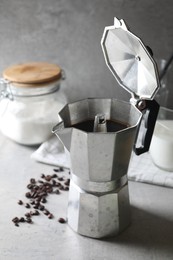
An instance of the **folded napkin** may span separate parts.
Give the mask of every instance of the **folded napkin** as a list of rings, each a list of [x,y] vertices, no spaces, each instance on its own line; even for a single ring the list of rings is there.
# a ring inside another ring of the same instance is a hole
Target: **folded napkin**
[[[134,181],[141,182],[158,185],[169,187],[173,187],[173,172],[168,172],[160,169],[154,165],[152,161],[149,153],[145,153],[137,157],[134,153],[132,156],[130,162],[128,173],[128,179]],[[70,168],[70,162],[68,158],[65,153],[62,143],[60,142],[56,136],[53,136],[47,141],[42,144],[41,145],[33,154],[32,152],[31,158],[35,159],[37,161],[48,164],[56,166],[62,166],[68,168]]]
[[[164,171],[156,166],[154,164],[151,159],[150,153],[148,152],[138,156],[137,156],[134,154],[132,154],[128,172],[128,179],[134,181],[142,182],[152,184],[168,187],[173,187],[173,172]]]
[[[62,166],[66,168],[70,168],[70,162],[68,158],[65,153],[63,145],[58,139],[55,135],[48,140],[42,144],[40,146],[36,151],[31,154],[31,158],[32,158],[39,162],[56,166]]]

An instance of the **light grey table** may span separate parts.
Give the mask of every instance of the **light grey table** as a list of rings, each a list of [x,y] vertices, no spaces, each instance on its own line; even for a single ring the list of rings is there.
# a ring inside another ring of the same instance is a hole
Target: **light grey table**
[[[17,204],[18,199],[25,199],[26,186],[31,178],[40,178],[41,173],[52,174],[54,167],[38,163],[30,159],[30,155],[35,148],[22,146],[15,143],[0,135],[0,260],[31,260],[110,260],[122,260],[131,259],[135,260],[146,259],[160,260],[173,259],[173,191],[172,189],[134,182],[129,182],[129,189],[131,205],[131,213],[132,219],[130,227],[117,237],[108,239],[101,240],[93,239],[81,236],[72,231],[67,224],[61,224],[56,220],[60,217],[65,217],[68,196],[68,192],[63,192],[59,195],[51,195],[48,199],[48,207],[54,215],[54,219],[48,219],[44,214],[37,217],[33,217],[34,224],[22,224],[17,228],[11,221],[13,217],[20,216],[26,212],[25,207]]]

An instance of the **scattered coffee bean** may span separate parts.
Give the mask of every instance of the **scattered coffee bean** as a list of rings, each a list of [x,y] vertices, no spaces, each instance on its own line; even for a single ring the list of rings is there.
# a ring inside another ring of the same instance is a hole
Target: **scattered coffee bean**
[[[30,223],[34,223],[33,222],[31,218],[27,218],[26,221],[26,222],[32,224]]]
[[[68,186],[70,185],[70,179],[68,179],[63,183]]]
[[[17,223],[15,223],[15,226],[19,227],[19,224]]]
[[[43,211],[45,209],[44,205],[42,205],[40,204],[38,208],[39,210]]]
[[[61,218],[58,219],[58,222],[61,223],[66,223],[66,220],[65,219],[61,217]]]
[[[25,207],[28,208],[30,208],[31,207],[29,203],[26,203]]]
[[[32,193],[28,192],[24,195],[28,198],[31,198],[31,194]]]
[[[20,218],[16,217],[12,220],[15,225],[19,227],[19,223],[23,222],[32,223],[32,221],[31,217],[40,215],[40,211],[42,211],[49,219],[53,219],[53,214],[48,211],[43,204],[47,202],[47,196],[49,196],[49,194],[60,194],[60,190],[69,191],[70,179],[63,176],[57,176],[56,171],[60,173],[64,171],[64,167],[59,167],[57,168],[52,170],[56,173],[46,175],[42,173],[41,176],[42,180],[38,179],[37,181],[35,178],[31,178],[26,188],[30,190],[29,191],[25,193],[25,197],[30,200],[26,203],[25,203],[21,200],[17,201],[19,205],[23,205],[23,203],[26,208],[29,208],[34,209],[29,212],[25,213],[26,218],[22,217]],[[66,220],[62,218],[58,218],[60,223],[64,223],[67,221]],[[69,173],[70,175],[70,170]]]
[[[33,206],[34,209],[38,209],[40,204],[38,203]]]
[[[48,213],[48,218],[51,219],[53,218],[53,214],[51,212],[49,215]]]
[[[19,205],[23,205],[23,201],[21,200],[19,200],[18,203]]]
[[[65,179],[62,177],[58,177],[59,182],[60,181],[63,181]]]
[[[68,191],[69,189],[68,185],[67,187],[66,185],[64,188],[65,191]]]
[[[57,178],[57,174],[52,174],[51,177],[53,178]]]
[[[56,186],[56,182],[53,178],[52,183],[53,184],[51,185]]]
[[[45,178],[45,174],[42,173],[41,176],[41,178]]]
[[[58,169],[53,169],[54,172],[58,172],[61,171],[57,168]]]
[[[42,203],[46,203],[47,201],[45,197],[44,196],[41,200]]]
[[[19,222],[25,222],[24,216],[23,218],[22,216],[19,220]]]
[[[52,179],[51,175],[47,175],[46,177],[45,175],[45,180],[48,181],[50,181]]]
[[[17,217],[16,217],[11,220],[15,223],[18,223],[19,222],[19,218]]]
[[[31,178],[30,181],[31,184],[35,184],[36,182],[37,181],[33,178]]]
[[[62,185],[61,184],[60,182],[56,182],[56,185],[54,186],[58,187]]]
[[[59,188],[60,190],[64,190],[64,186],[62,184]]]
[[[28,189],[32,189],[33,188],[33,184],[29,183],[27,186]]]
[[[38,180],[38,184],[39,183],[43,184],[44,182],[42,180]]]
[[[56,194],[60,194],[60,192],[57,188],[54,192]]]
[[[38,185],[34,185],[33,188],[34,192],[35,191],[39,190],[39,186]]]
[[[36,209],[33,213],[33,215],[37,216],[40,215],[39,211],[37,210]]]
[[[29,212],[25,213],[25,216],[28,218],[32,217],[31,216],[31,214],[32,213]]]
[[[47,210],[45,208],[43,212],[45,215],[49,215],[51,213]]]

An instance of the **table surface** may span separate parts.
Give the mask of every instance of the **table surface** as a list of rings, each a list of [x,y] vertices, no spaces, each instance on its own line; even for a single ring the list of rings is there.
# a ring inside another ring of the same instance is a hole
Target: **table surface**
[[[134,182],[129,182],[129,190],[131,206],[131,225],[122,233],[118,237],[103,239],[101,240],[88,238],[75,233],[67,224],[61,224],[57,221],[59,217],[66,217],[66,210],[68,198],[68,191],[62,191],[60,195],[53,194],[48,197],[48,207],[54,215],[54,219],[48,219],[44,214],[33,217],[34,224],[22,223],[18,228],[13,224],[12,219],[16,216],[22,216],[27,211],[25,207],[17,204],[19,199],[26,200],[25,195],[27,190],[26,186],[31,178],[40,179],[41,173],[48,174],[52,174],[55,167],[36,162],[29,157],[36,147],[28,147],[17,144],[6,138],[0,134],[0,234],[0,260],[10,260],[30,259],[39,260],[75,260],[122,260],[131,259],[135,260],[146,259],[156,259],[158,260],[173,259],[173,189],[140,183]]]

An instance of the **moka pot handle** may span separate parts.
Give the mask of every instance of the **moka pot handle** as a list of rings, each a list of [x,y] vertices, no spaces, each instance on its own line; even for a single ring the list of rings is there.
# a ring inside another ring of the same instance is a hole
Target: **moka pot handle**
[[[144,123],[144,131],[143,136],[141,142],[142,143],[140,147],[137,147],[138,134],[137,133],[136,139],[133,150],[134,150],[135,154],[138,155],[142,154],[148,151],[149,151],[150,145],[152,138],[153,133],[159,110],[159,105],[154,99],[152,100],[140,100],[136,105],[139,110],[143,113]],[[138,131],[139,133],[139,129],[142,127],[139,127]]]

